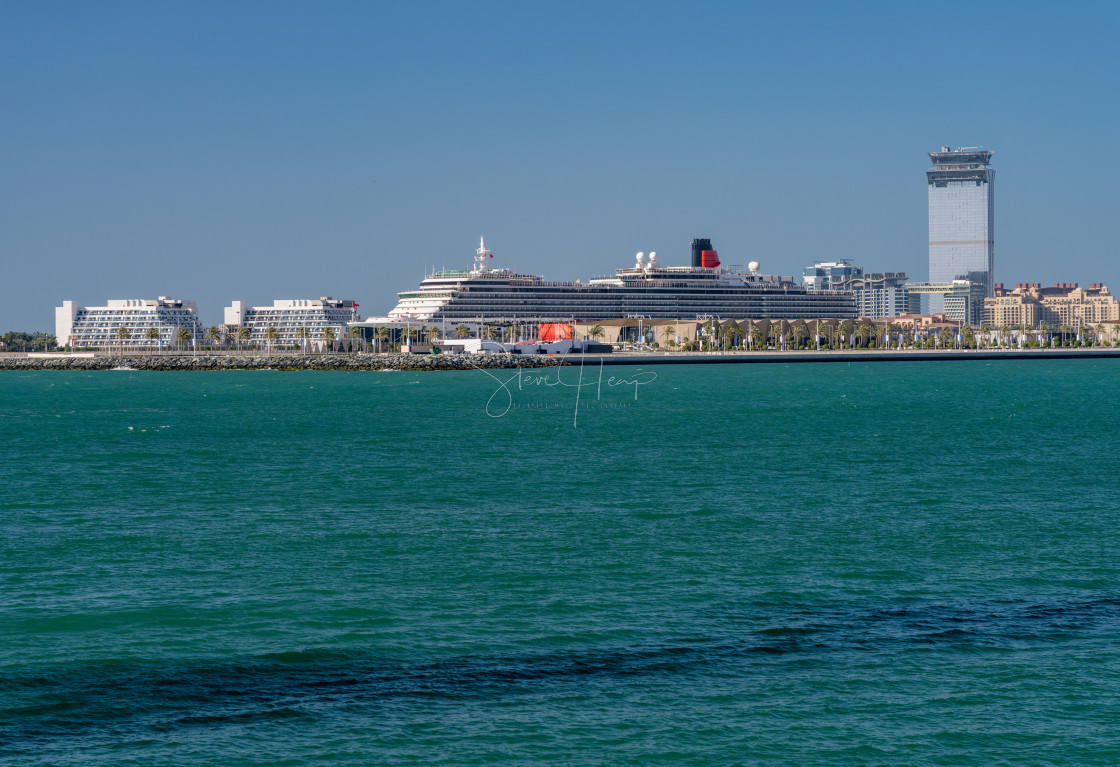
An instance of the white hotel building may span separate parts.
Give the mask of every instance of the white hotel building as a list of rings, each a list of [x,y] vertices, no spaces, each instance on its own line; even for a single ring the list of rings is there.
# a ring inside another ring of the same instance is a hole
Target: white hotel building
[[[266,333],[269,327],[275,327],[277,332],[276,344],[290,346],[300,344],[299,330],[304,327],[308,332],[309,342],[319,341],[325,328],[333,329],[335,339],[342,340],[348,336],[347,324],[361,319],[357,312],[358,304],[350,300],[336,300],[329,297],[318,299],[276,299],[271,306],[248,307],[244,301],[235,301],[224,309],[224,331],[231,337],[243,326],[250,329],[249,343],[263,346],[269,343]]]
[[[131,299],[109,300],[106,306],[86,307],[78,306],[75,301],[64,301],[61,306],[55,308],[55,335],[59,344],[80,347],[111,348],[123,344],[126,348],[141,349],[174,348],[180,329],[186,328],[197,342],[201,344],[203,331],[195,302],[161,297],[154,299]],[[121,340],[119,328],[127,329],[128,340]],[[148,338],[150,329],[155,329],[155,338]]]

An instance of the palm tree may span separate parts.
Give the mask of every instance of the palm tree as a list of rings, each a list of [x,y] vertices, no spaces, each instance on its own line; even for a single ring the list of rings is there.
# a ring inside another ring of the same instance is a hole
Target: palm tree
[[[349,334],[353,340],[361,340],[364,348],[364,334],[362,328],[355,326],[351,326],[349,330]]]
[[[992,329],[989,323],[983,322],[980,327],[981,333],[981,340],[986,342],[990,338],[990,334]]]
[[[709,320],[703,327],[704,334],[708,341],[709,345],[715,344],[715,336],[718,331],[718,324],[713,320]]]
[[[213,346],[221,336],[221,332],[217,326],[210,326],[205,333],[205,337],[212,349]]]
[[[296,331],[296,337],[300,342],[300,346],[305,352],[307,347],[306,341],[312,336],[308,327],[299,327]]]
[[[725,348],[733,345],[742,336],[742,332],[736,324],[731,323],[724,327],[721,332],[723,343]]]
[[[251,337],[251,329],[247,326],[242,326],[238,328],[236,335],[238,340],[238,350],[240,353],[241,346],[241,342],[247,342]]]
[[[379,326],[375,332],[379,351],[383,350],[383,345],[391,338],[391,332],[389,328],[384,326]]]
[[[965,325],[962,337],[964,346],[967,348],[972,348],[975,343],[974,331],[971,325]]]
[[[938,334],[942,347],[949,347],[952,341],[954,335],[951,329],[947,327],[942,327]]]
[[[326,326],[321,329],[320,334],[320,339],[324,344],[324,351],[326,351],[329,344],[335,340],[337,335],[334,327]]]
[[[278,328],[274,326],[270,326],[266,328],[265,335],[268,345],[268,352],[271,353],[273,344],[277,341],[279,334]]]
[[[863,323],[856,329],[856,335],[857,339],[862,345],[866,346],[873,334],[871,327],[867,323]]]
[[[497,331],[495,327],[491,326],[483,326],[483,337],[489,340],[493,340],[497,338]]]
[[[875,348],[882,348],[886,345],[884,341],[887,331],[887,323],[875,323],[873,320],[871,325],[872,335],[871,342],[875,343]]]
[[[884,347],[890,347],[891,345],[890,335],[897,333],[897,338],[900,349],[902,345],[903,325],[896,323],[888,322],[886,326],[886,334],[884,338]]]
[[[1059,325],[1058,331],[1061,333],[1061,345],[1064,346],[1066,345],[1066,335],[1072,332],[1072,328],[1070,325],[1062,323],[1064,324]]]
[[[601,338],[605,333],[604,329],[601,325],[598,324],[591,326],[589,334],[592,338],[597,340]]]
[[[675,346],[675,336],[676,330],[673,325],[667,325],[663,327],[663,334],[665,338],[665,343],[666,347]]]
[[[160,331],[155,327],[150,327],[146,329],[145,335],[149,342],[153,342],[157,341],[160,337]],[[150,346],[155,346],[155,344],[150,344]]]
[[[1008,325],[1003,325],[999,327],[998,332],[999,337],[1003,339],[1005,342],[1009,342],[1010,332],[1011,334],[1011,329]]]
[[[130,340],[131,334],[128,328],[124,326],[117,326],[115,333],[120,341],[120,349],[122,356],[124,352],[123,349],[125,341]]]
[[[438,340],[443,336],[439,327],[433,326],[425,330],[426,342],[430,345],[435,345]]]
[[[470,334],[469,328],[464,324],[460,323],[455,327],[454,334],[455,338],[460,339],[464,339],[469,338]]]
[[[193,337],[189,328],[181,327],[177,332],[176,336],[177,346],[180,351],[182,350],[182,346]]]
[[[808,331],[804,323],[794,323],[790,325],[790,335],[793,341],[793,345],[795,349],[799,349],[801,344],[801,340],[807,335]]]
[[[771,322],[769,330],[769,340],[768,344],[772,344],[774,349],[780,351],[785,337],[785,329],[782,319],[775,322]]]
[[[1105,331],[1105,327],[1102,323],[1098,323],[1094,329],[1095,334],[1094,341],[1094,345],[1102,345],[1104,335]]]
[[[762,344],[763,334],[761,326],[757,324],[752,323],[748,331],[749,336],[753,349],[759,350]]]
[[[417,337],[418,333],[417,329],[408,325],[402,333],[407,345],[411,345],[411,342]]]

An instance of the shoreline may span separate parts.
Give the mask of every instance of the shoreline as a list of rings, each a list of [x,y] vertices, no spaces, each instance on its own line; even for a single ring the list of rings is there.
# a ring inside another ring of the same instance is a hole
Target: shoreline
[[[1120,348],[1101,348],[1086,347],[1065,349],[951,350],[882,350],[872,349],[836,351],[778,351],[774,350],[745,352],[667,352],[619,353],[608,355],[588,355],[586,364],[593,359],[597,365],[601,356],[605,365],[692,364],[745,364],[871,362],[921,362],[1032,359],[1081,359],[1120,358]]]
[[[178,371],[264,370],[413,371],[532,368],[585,365],[643,366],[673,364],[775,364],[861,362],[917,362],[1043,359],[1120,359],[1120,348],[1085,348],[1065,349],[953,350],[762,351],[744,352],[640,352],[578,355],[524,355],[502,354],[471,355],[377,354],[288,354],[254,355],[219,354],[181,355],[98,355],[80,354],[70,355],[0,356],[0,370],[108,370],[121,369],[171,372]]]
[[[548,367],[557,365],[557,358],[544,355],[522,355],[502,354],[480,355],[368,354],[267,354],[263,355],[235,354],[124,354],[92,355],[84,353],[72,355],[0,356],[0,371],[63,370],[87,371],[100,370],[127,370],[173,372],[182,371],[272,370],[285,371],[320,370],[353,371],[425,371]]]

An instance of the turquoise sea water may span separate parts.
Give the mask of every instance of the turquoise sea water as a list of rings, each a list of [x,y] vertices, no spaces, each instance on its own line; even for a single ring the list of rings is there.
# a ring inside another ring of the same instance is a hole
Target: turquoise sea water
[[[710,764],[1114,764],[1120,761],[1120,361],[1062,361],[690,366],[584,371],[589,387],[555,386],[556,371],[527,373],[508,395],[481,370],[464,373],[4,373],[0,381],[0,763],[25,765]]]

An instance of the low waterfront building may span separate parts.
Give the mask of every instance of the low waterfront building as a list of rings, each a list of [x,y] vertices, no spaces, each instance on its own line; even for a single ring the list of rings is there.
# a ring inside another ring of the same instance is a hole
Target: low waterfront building
[[[109,300],[105,306],[82,307],[74,301],[63,301],[62,305],[55,308],[55,333],[58,343],[73,348],[107,348],[117,347],[152,350],[162,348],[171,348],[201,342],[203,333],[195,302],[162,297],[155,299],[131,299]],[[190,340],[186,340],[182,330],[188,331]]]
[[[814,291],[830,290],[851,293],[855,298],[857,314],[862,317],[879,318],[897,316],[901,314],[920,311],[920,295],[911,295],[906,285],[907,277],[906,273],[865,273],[862,267],[856,266],[845,259],[833,262],[817,262],[803,270],[802,283],[807,290]]]
[[[1102,283],[1093,283],[1084,289],[1076,283],[1056,283],[1049,287],[1043,287],[1038,283],[1019,283],[1012,289],[1006,289],[1002,283],[994,285],[994,296],[984,301],[984,321],[992,325],[1016,327],[1024,325],[1036,327],[1043,323],[1059,326],[1095,326],[1101,323],[1120,320],[1120,303]]]
[[[1120,344],[1120,320],[1113,320],[1111,321],[1102,321],[1094,328],[1100,341],[1116,344]]]
[[[907,313],[891,320],[890,325],[895,329],[915,333],[932,333],[948,327],[955,332],[963,326],[961,321],[948,317],[946,313],[921,314],[917,313]]]
[[[664,350],[692,344],[693,348],[702,341],[709,346],[744,349],[764,347],[768,344],[778,348],[792,348],[814,346],[818,335],[829,339],[839,331],[848,344],[861,325],[867,325],[869,337],[876,334],[876,327],[882,324],[868,318],[828,318],[718,319],[677,321],[655,320],[651,321],[629,318],[621,320],[605,320],[598,323],[576,323],[572,325],[572,337],[578,340],[590,340],[613,344],[655,344]]]
[[[301,344],[306,338],[309,343],[324,340],[324,335],[340,340],[348,336],[348,324],[359,321],[358,304],[350,300],[336,300],[330,297],[322,297],[318,299],[276,299],[271,306],[247,306],[245,301],[234,301],[224,309],[224,330],[229,337],[236,337],[241,328],[248,328],[249,334],[248,343],[262,346],[273,345],[291,346]],[[269,328],[276,328],[275,338],[269,338]]]

